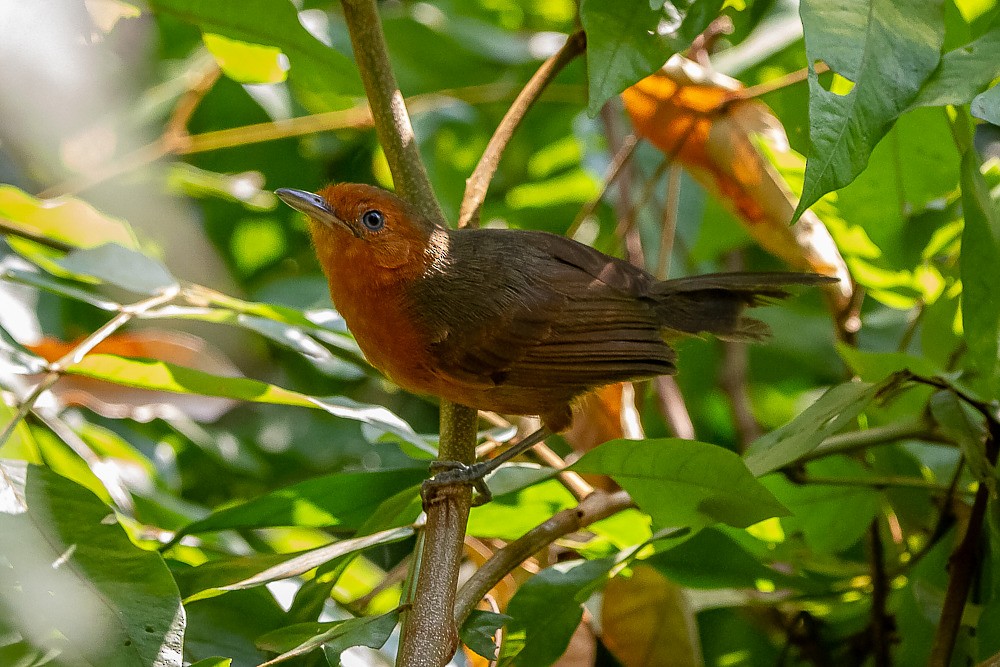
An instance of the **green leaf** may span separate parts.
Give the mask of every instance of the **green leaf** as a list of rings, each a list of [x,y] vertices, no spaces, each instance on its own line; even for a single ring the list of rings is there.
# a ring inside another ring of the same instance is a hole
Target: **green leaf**
[[[509,667],[515,665],[529,665],[539,667],[550,665],[563,654],[582,617],[582,604],[598,586],[604,583],[614,563],[611,559],[589,561],[575,561],[558,564],[541,571],[522,585],[508,605],[507,614],[511,617],[504,635],[498,667]]]
[[[98,247],[71,251],[58,264],[65,270],[76,275],[92,276],[105,283],[112,284],[132,292],[152,295],[177,286],[177,281],[163,265],[141,253],[109,242]]]
[[[491,661],[496,659],[497,651],[497,646],[494,638],[501,627],[512,619],[508,615],[480,610],[473,610],[468,617],[460,630],[460,638],[463,644],[481,656]]]
[[[423,468],[404,468],[400,469],[357,473],[339,473],[311,479],[273,492],[236,506],[222,509],[185,527],[178,535],[230,529],[255,528],[278,526],[337,527],[347,530],[355,530],[364,523],[382,502],[402,489],[417,484],[428,476]]]
[[[13,186],[0,184],[0,217],[24,226],[49,238],[80,247],[91,247],[112,242],[131,248],[138,247],[134,236],[127,224],[120,220],[106,216],[84,201],[71,197],[61,197],[49,200],[40,200]]]
[[[115,311],[120,305],[102,298],[69,282],[38,272],[23,271],[15,269],[9,269],[3,273],[3,278],[41,289],[60,296],[86,303],[106,311]]]
[[[837,553],[852,547],[866,532],[879,507],[880,494],[871,487],[859,486],[824,485],[816,483],[797,485],[778,475],[770,475],[761,480],[791,512],[791,516],[783,517],[781,523],[786,535],[800,532],[809,546],[816,551],[827,554]],[[873,474],[858,462],[841,456],[834,456],[808,463],[807,472],[810,476],[861,480]]]
[[[930,409],[938,428],[950,439],[958,444],[973,476],[978,482],[984,484],[990,489],[991,495],[995,497],[997,490],[997,475],[995,467],[989,460],[986,454],[986,431],[985,418],[979,413],[974,411],[951,391],[939,391],[932,396],[929,405]]]
[[[470,514],[467,531],[471,535],[484,538],[517,539],[559,511],[575,505],[576,501],[566,488],[556,480],[547,480],[512,493],[500,495],[496,494],[493,501],[482,506],[473,508]],[[496,488],[491,484],[491,489]]]
[[[307,31],[300,22],[293,4],[285,0],[245,0],[238,3],[216,2],[212,0],[153,0],[148,4],[155,12],[171,16],[195,25],[203,31],[252,44],[276,47],[288,57],[290,67],[288,79],[296,94],[311,111],[318,112],[345,108],[354,104],[354,99],[363,95],[363,89],[357,72],[351,60],[334,49],[323,44]]]
[[[770,582],[770,588],[799,588],[805,582],[766,566],[734,540],[723,532],[716,529],[709,528],[701,531],[690,539],[670,549],[658,553],[641,561],[656,568],[671,580],[688,588],[708,589],[719,588],[756,588],[762,582]]]
[[[287,76],[281,61],[282,54],[280,49],[227,38],[220,35],[205,32],[203,36],[203,42],[220,67],[227,76],[241,83],[259,84],[283,82]]]
[[[980,172],[980,160],[975,150],[970,148],[963,159],[961,180],[962,198],[965,226],[963,231],[960,270],[963,287],[962,316],[966,344],[969,351],[969,362],[979,375],[979,379],[990,398],[1000,398],[1000,365],[997,360],[1000,353],[1000,291],[997,287],[997,269],[1000,265],[1000,215],[990,196],[989,190]]]
[[[970,107],[970,111],[973,116],[986,121],[994,125],[1000,125],[1000,85],[995,85],[986,91],[976,96],[972,101]]]
[[[924,85],[910,107],[927,106],[962,105],[969,103],[978,95],[988,88],[993,81],[1000,76],[1000,58],[996,57],[1000,49],[1000,21],[995,20],[993,26],[983,35],[968,44],[950,51],[943,56],[938,67]]]
[[[787,511],[754,477],[735,453],[714,445],[674,438],[635,441],[617,440],[608,442],[589,452],[570,467],[577,472],[609,475],[632,495],[637,505],[651,516],[657,526],[699,526],[719,521],[738,527],[745,527],[771,517],[785,515]]]
[[[4,329],[0,326],[0,369],[15,374],[34,374],[44,372],[48,366],[47,361],[24,348]]]
[[[317,398],[255,380],[244,378],[219,376],[194,369],[159,361],[127,358],[103,354],[92,354],[66,369],[67,373],[103,380],[122,385],[167,392],[221,397],[254,402],[297,406],[323,410],[335,416],[368,424],[384,432],[390,432],[425,451],[432,450],[424,439],[417,435],[407,423],[384,407],[364,404],[338,396]]]
[[[848,365],[853,373],[866,382],[877,382],[896,372],[906,370],[918,375],[933,376],[943,372],[937,365],[925,357],[899,352],[871,352],[841,343],[837,343],[837,351]]]
[[[231,667],[232,662],[232,658],[216,657],[204,659],[192,664],[190,667]]]
[[[794,219],[826,193],[847,185],[865,168],[872,151],[899,115],[908,107],[938,63],[944,34],[942,0],[803,0],[800,9],[810,67],[809,74],[810,101],[809,107],[811,151],[807,164],[802,196],[794,214]],[[812,64],[819,60],[826,62],[834,72],[853,83],[853,87],[845,96],[824,89]]]
[[[873,399],[880,386],[862,382],[848,382],[831,388],[812,405],[787,424],[759,438],[750,445],[745,456],[746,465],[753,474],[758,477],[781,468],[813,450],[827,437],[837,432],[852,422]]]
[[[382,648],[398,622],[399,615],[396,611],[379,616],[354,618],[342,621],[297,624],[268,633],[259,638],[258,645],[262,649],[282,653],[277,657],[264,663],[260,667],[273,665],[310,652],[322,646],[328,658],[338,658],[343,651],[353,646],[365,646],[375,649]]]
[[[587,38],[586,52],[589,88],[588,114],[595,117],[607,100],[661,67],[670,55],[677,50],[668,40],[658,34],[658,27],[664,15],[661,3],[651,3],[644,0],[584,0],[580,7],[580,16]]]
[[[93,665],[126,665],[164,667],[180,667],[185,618],[176,585],[159,554],[136,547],[116,520],[113,511],[88,491],[44,467],[28,466],[24,490],[25,512],[0,514],[0,596],[4,601],[7,618],[29,642],[67,657],[73,664],[81,660]]]

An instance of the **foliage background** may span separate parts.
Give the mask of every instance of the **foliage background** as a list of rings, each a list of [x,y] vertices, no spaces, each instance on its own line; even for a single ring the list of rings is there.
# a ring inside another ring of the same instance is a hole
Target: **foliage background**
[[[347,645],[381,645],[397,607],[419,507],[417,489],[435,445],[435,401],[405,394],[368,368],[332,308],[302,220],[270,193],[276,187],[318,188],[330,180],[392,184],[384,157],[363,115],[363,92],[339,5],[324,2],[156,0],[141,8],[119,0],[47,1],[0,7],[4,99],[0,103],[0,217],[4,219],[0,293],[4,441],[0,443],[0,664],[255,665],[306,642],[299,664],[336,664]],[[599,195],[618,137],[629,131],[617,94],[689,44],[721,12],[734,28],[714,44],[713,66],[754,87],[822,60],[835,71],[762,96],[809,165],[797,178],[816,207],[866,295],[854,344],[838,343],[821,295],[808,293],[763,314],[776,335],[747,353],[744,380],[735,392],[719,381],[734,359],[719,341],[683,341],[677,379],[698,440],[742,454],[750,443],[732,409],[745,393],[764,439],[752,446],[779,461],[771,467],[746,458],[761,483],[716,452],[698,470],[716,496],[746,503],[701,514],[697,493],[670,481],[702,449],[655,439],[674,436],[653,386],[637,386],[637,407],[647,441],[634,451],[651,480],[621,470],[625,443],[583,460],[581,472],[612,473],[640,505],[546,549],[495,596],[510,601],[502,655],[508,664],[561,664],[890,664],[922,664],[937,649],[955,573],[946,563],[966,533],[971,590],[958,605],[956,662],[980,662],[1000,652],[1000,608],[996,600],[995,458],[998,296],[997,146],[1000,9],[987,1],[802,3],[649,2],[439,0],[380,4],[386,39],[434,188],[449,219],[456,219],[466,180],[517,90],[583,19],[589,54],[567,65],[514,136],[488,192],[483,223],[565,233],[582,207]],[[658,177],[664,154],[642,141],[630,163],[637,227],[649,270],[657,270],[665,210],[678,212],[670,275],[679,276],[741,266],[760,271],[784,266],[756,246],[721,202],[684,174],[673,191]],[[495,481],[498,500],[472,513],[470,549],[489,553],[576,501],[559,483],[521,465]],[[602,250],[622,255],[620,191],[613,188],[576,234]],[[887,396],[849,378],[880,384],[904,368],[939,384],[896,380]],[[370,534],[382,535],[364,550],[334,557],[337,543]],[[48,366],[97,331],[104,346]],[[343,664],[385,664],[384,654],[353,648]],[[291,557],[327,545],[304,570],[289,578]],[[184,527],[191,536],[159,552]],[[794,419],[831,387],[814,412]],[[55,392],[31,395],[39,381]]]

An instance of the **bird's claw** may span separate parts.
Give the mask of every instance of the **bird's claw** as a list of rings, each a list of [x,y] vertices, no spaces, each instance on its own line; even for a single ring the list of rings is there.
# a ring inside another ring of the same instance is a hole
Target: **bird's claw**
[[[433,476],[423,482],[421,489],[421,495],[425,502],[435,497],[438,491],[445,487],[460,485],[471,485],[476,492],[472,502],[472,506],[479,506],[492,501],[492,494],[485,481],[485,476],[490,470],[484,461],[470,465],[455,461],[437,461],[430,463],[430,471]]]

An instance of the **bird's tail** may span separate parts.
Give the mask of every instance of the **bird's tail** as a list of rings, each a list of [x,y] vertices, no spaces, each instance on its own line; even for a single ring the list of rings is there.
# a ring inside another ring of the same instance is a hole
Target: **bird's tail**
[[[765,323],[742,314],[745,309],[783,299],[790,295],[787,287],[795,285],[810,285],[827,282],[836,282],[836,278],[816,274],[781,272],[737,272],[701,275],[660,282],[654,288],[652,294],[662,326],[668,336],[673,332],[691,335],[710,333],[724,340],[741,341],[757,341],[766,338],[771,332]]]

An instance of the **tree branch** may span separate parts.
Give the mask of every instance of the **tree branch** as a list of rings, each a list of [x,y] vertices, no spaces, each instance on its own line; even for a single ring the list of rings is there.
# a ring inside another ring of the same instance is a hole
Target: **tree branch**
[[[397,190],[430,220],[444,226],[445,218],[435,197],[422,160],[402,95],[391,67],[375,0],[343,0],[342,6],[355,57],[368,98],[375,124],[376,133],[383,149]]]
[[[499,550],[470,577],[457,593],[454,612],[455,623],[460,626],[483,597],[505,576],[525,560],[555,540],[559,538],[633,506],[632,498],[624,491],[609,493],[596,491],[574,508],[563,510],[537,526],[520,538]]]
[[[481,158],[468,180],[459,215],[458,227],[477,226],[480,212],[490,183],[498,167],[499,161],[513,134],[531,107],[546,87],[563,67],[584,51],[586,42],[583,30],[572,34],[559,51],[544,62],[528,82],[510,107],[491,138]]]

